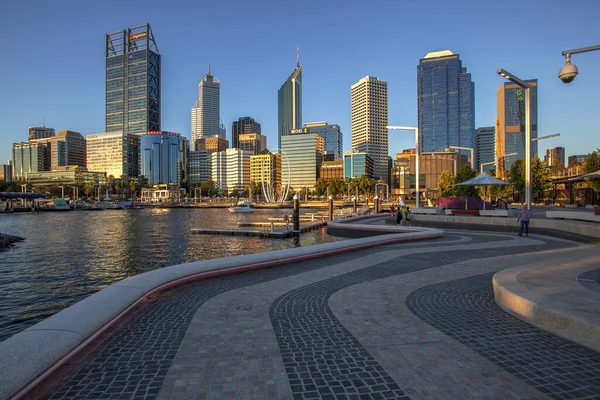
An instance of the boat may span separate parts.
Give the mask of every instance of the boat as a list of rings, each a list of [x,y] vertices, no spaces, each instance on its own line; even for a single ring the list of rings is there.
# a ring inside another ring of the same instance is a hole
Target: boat
[[[52,211],[71,211],[69,204],[65,200],[61,199],[52,199],[40,202],[38,210],[41,212]]]
[[[228,211],[232,213],[252,213],[256,211],[256,209],[253,204],[249,202],[241,201],[242,202],[238,202],[235,206],[228,208]]]

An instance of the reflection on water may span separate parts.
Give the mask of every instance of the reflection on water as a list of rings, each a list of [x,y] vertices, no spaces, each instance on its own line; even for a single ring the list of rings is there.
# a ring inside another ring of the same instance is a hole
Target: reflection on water
[[[150,270],[181,263],[305,246],[337,240],[327,235],[323,229],[302,234],[300,238],[274,239],[257,237],[190,234],[190,228],[236,228],[238,222],[266,222],[267,218],[280,216],[292,210],[260,210],[252,214],[232,214],[223,209],[143,209],[137,210],[78,211],[62,213],[31,213],[0,215],[1,232],[26,238],[5,252],[0,252],[0,341],[67,307],[114,282]]]

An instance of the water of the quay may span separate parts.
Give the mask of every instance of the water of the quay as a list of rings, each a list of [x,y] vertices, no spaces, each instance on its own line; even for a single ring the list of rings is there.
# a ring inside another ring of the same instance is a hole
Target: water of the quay
[[[281,239],[254,237],[191,234],[190,228],[236,228],[239,221],[266,222],[269,217],[282,216],[292,210],[260,210],[252,214],[231,214],[225,209],[145,209],[138,210],[77,211],[48,213],[20,213],[0,215],[0,232],[26,238],[0,254],[0,342],[13,335],[119,280],[144,272],[181,263],[305,246],[337,240],[321,230],[310,231],[297,238]]]

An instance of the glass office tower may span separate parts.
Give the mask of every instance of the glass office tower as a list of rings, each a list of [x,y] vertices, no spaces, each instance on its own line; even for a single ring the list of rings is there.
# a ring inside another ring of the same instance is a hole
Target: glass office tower
[[[207,74],[202,79],[198,87],[198,99],[193,106],[191,112],[191,119],[192,129],[191,136],[193,145],[199,139],[217,137],[226,140],[226,130],[220,118],[220,81],[211,73],[209,65]],[[194,150],[199,150],[195,147]]]
[[[309,129],[311,133],[316,133],[324,139],[325,153],[334,156],[334,160],[342,160],[343,156],[343,136],[339,125],[335,124],[329,124],[325,121],[321,122],[305,123],[304,126]]]
[[[456,146],[474,148],[475,117],[474,84],[471,80],[471,75],[463,66],[458,54],[454,54],[448,50],[429,53],[420,61],[417,69],[418,111],[418,121],[420,148],[420,152],[439,152],[451,146]],[[471,154],[467,151],[461,151],[462,154]],[[474,160],[470,161],[474,166]]]
[[[476,161],[475,170],[480,171],[481,164],[495,161],[495,127],[481,127],[476,130],[476,148],[475,155]],[[488,164],[483,166],[483,170],[488,172],[497,170],[494,164]]]
[[[278,148],[282,145],[282,137],[290,134],[291,130],[302,128],[302,67],[298,59],[296,68],[278,91]]]
[[[143,134],[149,131],[157,131],[161,129],[160,105],[161,69],[161,57],[158,51],[150,25],[147,24],[106,35],[106,132],[121,132],[137,134]]]
[[[140,160],[141,162],[140,175],[148,179],[148,184],[171,184],[179,186],[184,178],[186,151],[186,140],[177,133],[161,131],[152,131],[147,134],[141,136],[140,145]]]
[[[239,136],[242,134],[251,134],[249,133],[261,134],[261,124],[256,121],[250,117],[241,117],[236,121],[232,122],[232,148],[239,148]]]

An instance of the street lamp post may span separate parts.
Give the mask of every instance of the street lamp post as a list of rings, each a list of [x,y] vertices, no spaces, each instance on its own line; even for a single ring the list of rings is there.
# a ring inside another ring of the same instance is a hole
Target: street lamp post
[[[519,153],[514,152],[516,153],[512,153],[496,156],[496,157],[494,161],[484,163],[480,164],[480,174],[483,173],[483,166],[486,165],[497,164],[498,159],[505,157],[516,155]],[[496,165],[496,170],[497,172],[498,168]]]
[[[416,176],[415,182],[416,194],[416,207],[414,208],[419,208],[420,187],[419,170],[419,156],[420,152],[419,145],[419,135],[417,127],[395,126],[387,126],[387,130],[411,130],[415,132],[415,136],[416,158],[415,162]]]
[[[61,190],[61,199],[64,198],[64,186],[58,186]]]
[[[466,150],[470,151],[470,161],[472,168],[475,166],[474,161],[474,149],[469,147],[455,146],[449,146],[449,148],[453,149]]]
[[[457,172],[457,158],[449,158],[441,157],[437,159],[440,160],[444,160],[453,161],[453,175],[456,176]]]
[[[532,193],[531,170],[531,118],[530,114],[531,104],[531,85],[517,77],[500,68],[497,72],[499,75],[519,86],[525,90],[525,202],[530,209],[531,207]]]

